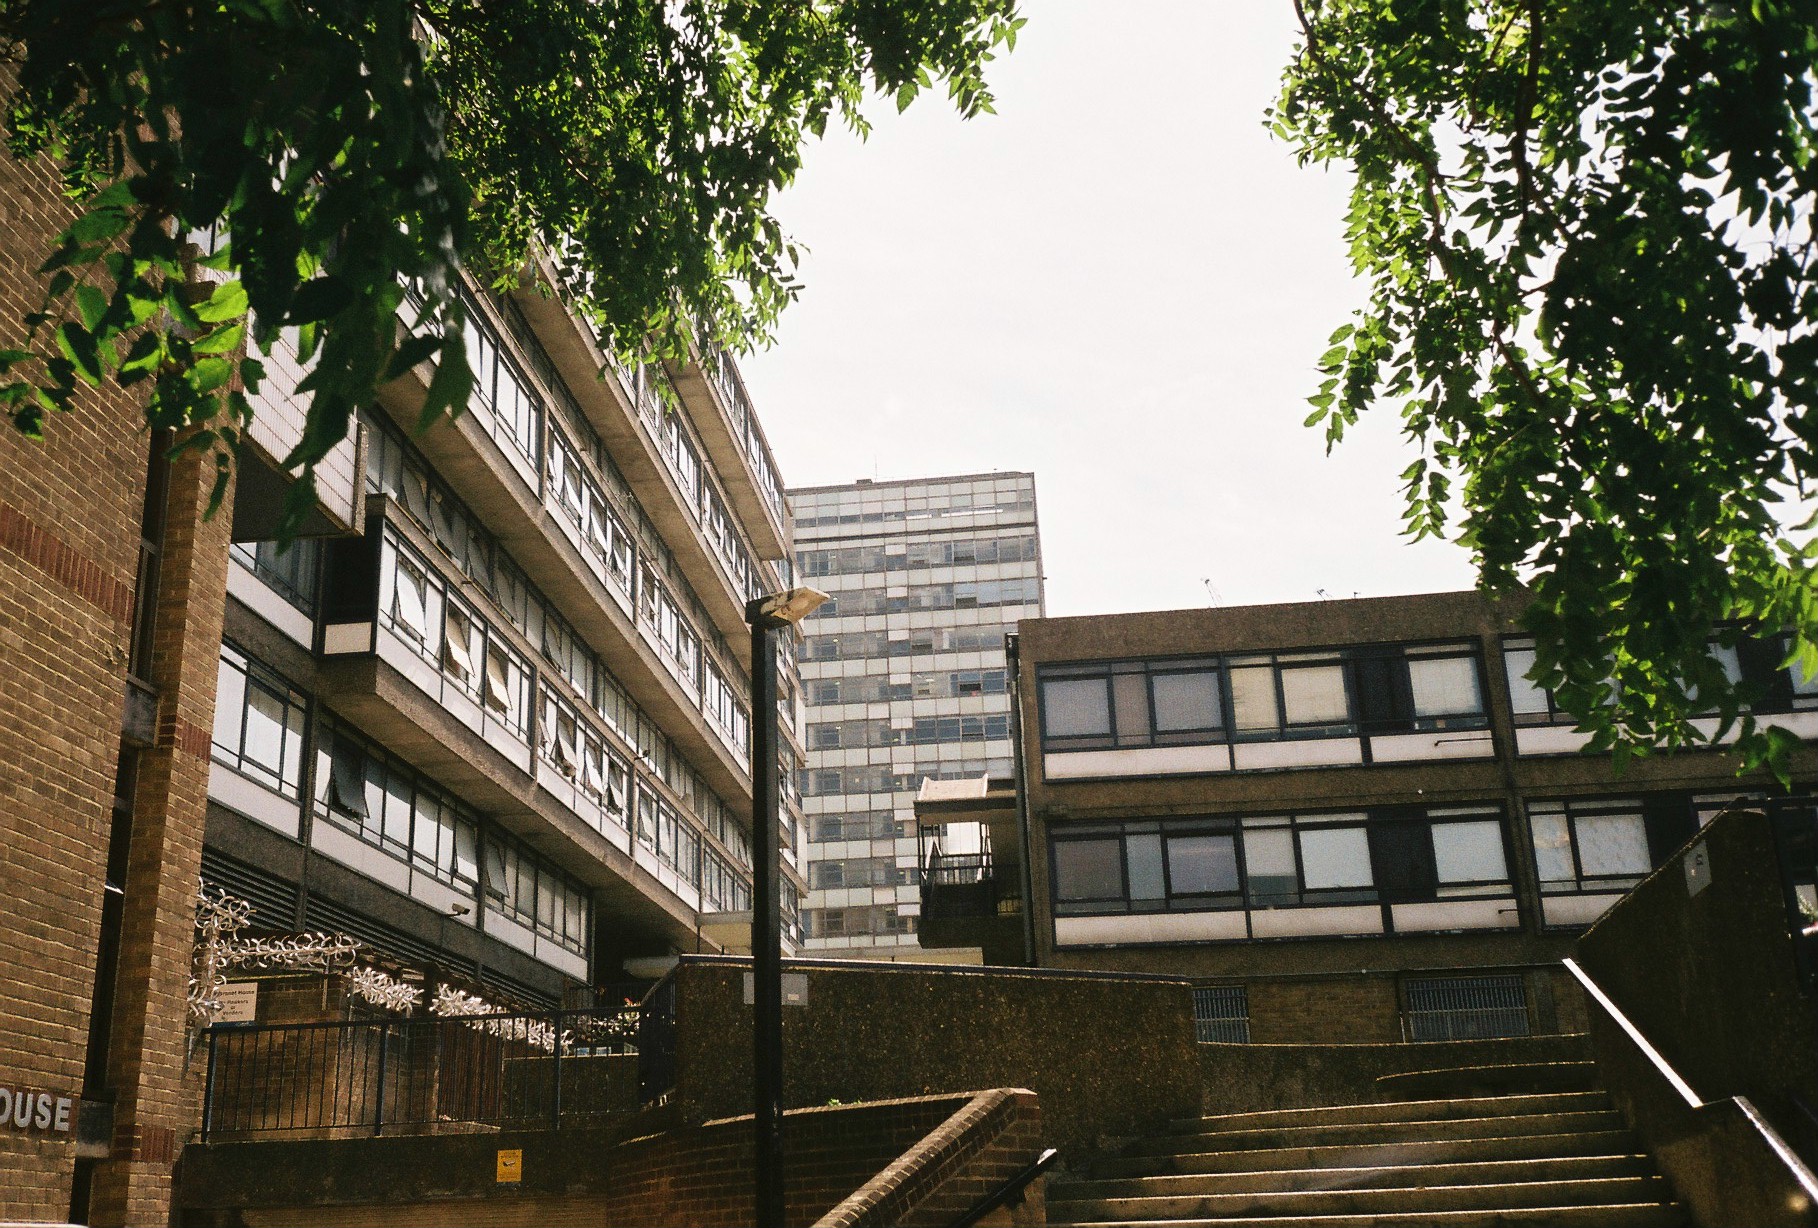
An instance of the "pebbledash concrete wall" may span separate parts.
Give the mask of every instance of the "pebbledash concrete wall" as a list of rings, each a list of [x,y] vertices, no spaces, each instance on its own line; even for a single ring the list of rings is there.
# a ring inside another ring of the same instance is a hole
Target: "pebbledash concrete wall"
[[[326,1141],[195,1144],[185,1152],[179,1222],[195,1226],[292,1225],[387,1228],[400,1222],[457,1225],[637,1225],[641,1228],[742,1228],[752,1222],[752,1119],[748,1116],[687,1126],[672,1111],[660,1110],[608,1131],[513,1132]],[[1035,1160],[1040,1144],[1040,1115],[1034,1095],[1019,1089],[790,1111],[784,1119],[787,1219],[791,1227],[820,1223],[829,1228],[929,1228],[950,1223],[989,1187]],[[516,1152],[516,1162],[502,1170],[500,1154]]]
[[[1745,1095],[1790,1138],[1801,1138],[1810,1128],[1792,1097],[1818,1106],[1818,1001],[1798,984],[1793,929],[1783,895],[1775,836],[1767,816],[1753,811],[1732,811],[1719,817],[1580,938],[1576,957],[1580,965],[1687,1083],[1705,1100]],[[1688,876],[1686,863],[1700,853],[1707,874]]]
[[[1031,1088],[1040,1098],[1047,1143],[1063,1150],[1095,1147],[1102,1138],[1131,1135],[1199,1112],[1198,1052],[1189,986],[1175,980],[1039,970],[801,961],[785,967],[807,977],[807,1002],[783,1007],[785,1104],[799,1106],[1005,1087]],[[687,1119],[696,1121],[750,1111],[752,1090],[751,1047],[731,1039],[751,1036],[752,1015],[743,995],[749,960],[685,956],[674,972],[676,1033],[674,1105]]]
[[[5,886],[7,939],[0,946],[0,1012],[8,1036],[0,1051],[0,1088],[69,1099],[80,1096],[123,707],[147,448],[138,405],[123,396],[84,390],[72,413],[50,415],[43,444],[31,442],[0,420],[0,755],[0,882]],[[0,346],[23,341],[21,315],[42,305],[38,267],[49,242],[72,218],[53,167],[43,162],[20,164],[0,154]],[[75,1133],[8,1121],[0,1127],[0,1219],[61,1219],[68,1215]]]

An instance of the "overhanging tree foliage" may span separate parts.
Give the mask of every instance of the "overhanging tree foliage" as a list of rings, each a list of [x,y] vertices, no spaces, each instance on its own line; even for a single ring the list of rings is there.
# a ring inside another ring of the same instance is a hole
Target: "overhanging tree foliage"
[[[1813,205],[1818,204],[1818,7],[1806,0],[1517,0],[1296,0],[1304,36],[1270,120],[1306,162],[1342,164],[1355,172],[1346,236],[1371,298],[1332,339],[1309,425],[1323,424],[1331,443],[1373,403],[1395,404],[1423,455],[1406,473],[1410,535],[1442,535],[1452,508],[1490,590],[1530,585],[1541,680],[1604,746],[1618,752],[1704,740],[1690,719],[1709,710],[1740,724],[1745,751],[1784,772],[1791,736],[1755,725],[1746,708],[1760,697],[1732,683],[1709,645],[1785,631],[1804,670],[1818,674],[1818,612],[1810,499],[1818,468],[1818,295]]]
[[[795,250],[769,212],[770,197],[797,171],[801,143],[835,117],[862,130],[859,102],[875,90],[903,105],[938,82],[965,116],[991,109],[982,68],[1022,24],[1006,0],[303,0],[0,0],[0,41],[14,74],[7,135],[14,154],[56,156],[82,214],[47,255],[48,296],[17,347],[0,352],[0,401],[17,429],[32,437],[86,385],[146,386],[152,425],[185,429],[183,446],[215,449],[221,492],[262,370],[256,356],[288,329],[314,367],[304,389],[312,398],[304,442],[285,463],[303,467],[292,514],[309,502],[312,470],[383,381],[429,359],[437,363],[424,420],[463,406],[469,386],[455,276],[464,258],[503,285],[540,252],[571,302],[627,354],[677,355],[696,326],[733,345],[761,339],[794,291]],[[199,288],[192,263],[199,231],[224,240]]]

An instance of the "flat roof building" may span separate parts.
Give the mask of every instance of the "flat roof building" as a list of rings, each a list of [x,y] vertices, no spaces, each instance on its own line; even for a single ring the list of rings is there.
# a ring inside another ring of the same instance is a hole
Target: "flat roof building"
[[[1033,474],[997,473],[794,489],[789,496],[796,519],[796,558],[803,581],[828,591],[832,599],[804,624],[801,672],[808,717],[806,794],[809,882],[806,955],[858,958],[928,958],[917,944],[919,846],[912,800],[923,779],[976,778],[1010,771],[1011,720],[1005,673],[1004,636],[1019,620],[1043,613],[1043,582]],[[977,830],[954,828],[943,837],[947,855],[981,852]]]
[[[1578,933],[1728,805],[1776,787],[1719,747],[1637,758],[1619,775],[1527,677],[1535,655],[1513,620],[1517,606],[1466,593],[1022,621],[1009,668],[1022,728],[1014,778],[969,790],[931,788],[918,808],[922,823],[984,820],[992,825],[993,866],[984,876],[933,859],[923,874],[924,944],[949,942],[1044,966],[1169,973],[1197,980],[1205,1038],[1270,1042],[1421,1039],[1579,1030],[1583,1012],[1557,965]],[[1809,739],[1818,734],[1818,685],[1784,668],[1779,644],[1746,642],[1727,659],[1765,693],[1757,712]],[[1798,755],[1796,780],[1809,788],[1815,766],[1809,748]]]

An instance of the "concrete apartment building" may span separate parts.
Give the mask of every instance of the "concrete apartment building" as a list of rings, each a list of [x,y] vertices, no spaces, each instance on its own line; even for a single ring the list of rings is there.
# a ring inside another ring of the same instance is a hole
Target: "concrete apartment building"
[[[1043,585],[1033,474],[998,473],[795,489],[788,495],[795,515],[798,573],[832,597],[804,626],[801,671],[807,715],[808,768],[803,787],[808,823],[809,886],[806,955],[855,958],[917,958],[919,845],[912,802],[920,781],[1008,774],[1011,754],[1011,716],[1005,676],[1004,635],[1020,621],[1043,613]],[[955,828],[948,831],[946,850],[977,852],[977,832]]]
[[[0,431],[0,722],[8,747],[0,777],[0,875],[9,896],[8,940],[0,954],[0,1009],[9,1024],[0,1087],[13,1113],[0,1131],[0,1220],[150,1224],[168,1217],[174,1161],[196,1127],[200,1079],[189,1014],[198,878],[251,903],[251,932],[348,934],[406,978],[449,982],[500,1006],[545,1007],[654,974],[675,953],[739,950],[750,932],[750,597],[791,583],[791,525],[775,463],[732,362],[703,345],[689,362],[624,370],[558,301],[530,289],[505,299],[473,291],[468,350],[479,383],[465,415],[414,436],[427,369],[393,382],[323,469],[309,538],[282,552],[270,540],[288,479],[278,464],[302,429],[293,369],[275,359],[227,507],[205,517],[213,464],[193,453],[167,464],[168,439],[148,438],[138,403],[107,388],[49,422],[42,446]],[[69,219],[53,167],[5,162],[0,187],[12,223],[0,252],[0,313],[11,320],[36,307],[43,246]],[[801,895],[794,661],[784,661],[784,904],[793,944]]]
[[[929,784],[917,809],[923,823],[984,820],[992,826],[993,865],[987,875],[933,861],[924,877],[923,945],[984,946],[987,962],[1183,975],[1194,979],[1202,1038],[1264,1042],[1384,1041],[1583,1030],[1583,1003],[1558,966],[1581,931],[1730,803],[1771,789],[1768,779],[1738,779],[1735,756],[1709,748],[1636,760],[1619,776],[1526,677],[1534,656],[1506,610],[1471,592],[1022,622],[1012,649],[1011,680],[1023,730],[1013,781]],[[1782,668],[1780,646],[1747,642],[1726,654],[1733,672],[1760,684],[1759,713],[1809,739],[1818,735],[1818,684]],[[1800,753],[1795,787],[1811,788],[1815,757]]]

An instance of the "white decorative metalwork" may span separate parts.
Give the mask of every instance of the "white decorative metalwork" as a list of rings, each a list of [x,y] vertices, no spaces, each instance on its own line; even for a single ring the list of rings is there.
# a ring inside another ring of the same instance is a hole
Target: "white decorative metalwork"
[[[223,972],[227,964],[224,954],[224,940],[237,933],[249,923],[252,905],[217,888],[212,895],[206,884],[198,882],[195,904],[198,937],[192,957],[192,967],[188,990],[188,1010],[191,1021],[200,1026],[210,1024],[222,1009],[219,996],[226,983]]]
[[[210,1025],[221,1013],[220,995],[229,969],[248,971],[347,972],[350,992],[378,1006],[406,1011],[421,1002],[422,992],[373,969],[353,967],[363,944],[344,933],[309,932],[241,938],[239,934],[250,925],[252,903],[199,883],[195,902],[197,935],[188,992],[188,1013],[196,1026]]]
[[[556,1030],[549,1022],[505,1014],[505,1010],[474,995],[445,984],[439,984],[430,1006],[431,1013],[462,1020],[470,1026],[499,1038],[519,1041],[546,1052],[554,1052],[556,1045]]]
[[[349,992],[374,1006],[407,1014],[423,1003],[424,989],[395,978],[376,968],[362,966],[351,969],[344,975]]]

